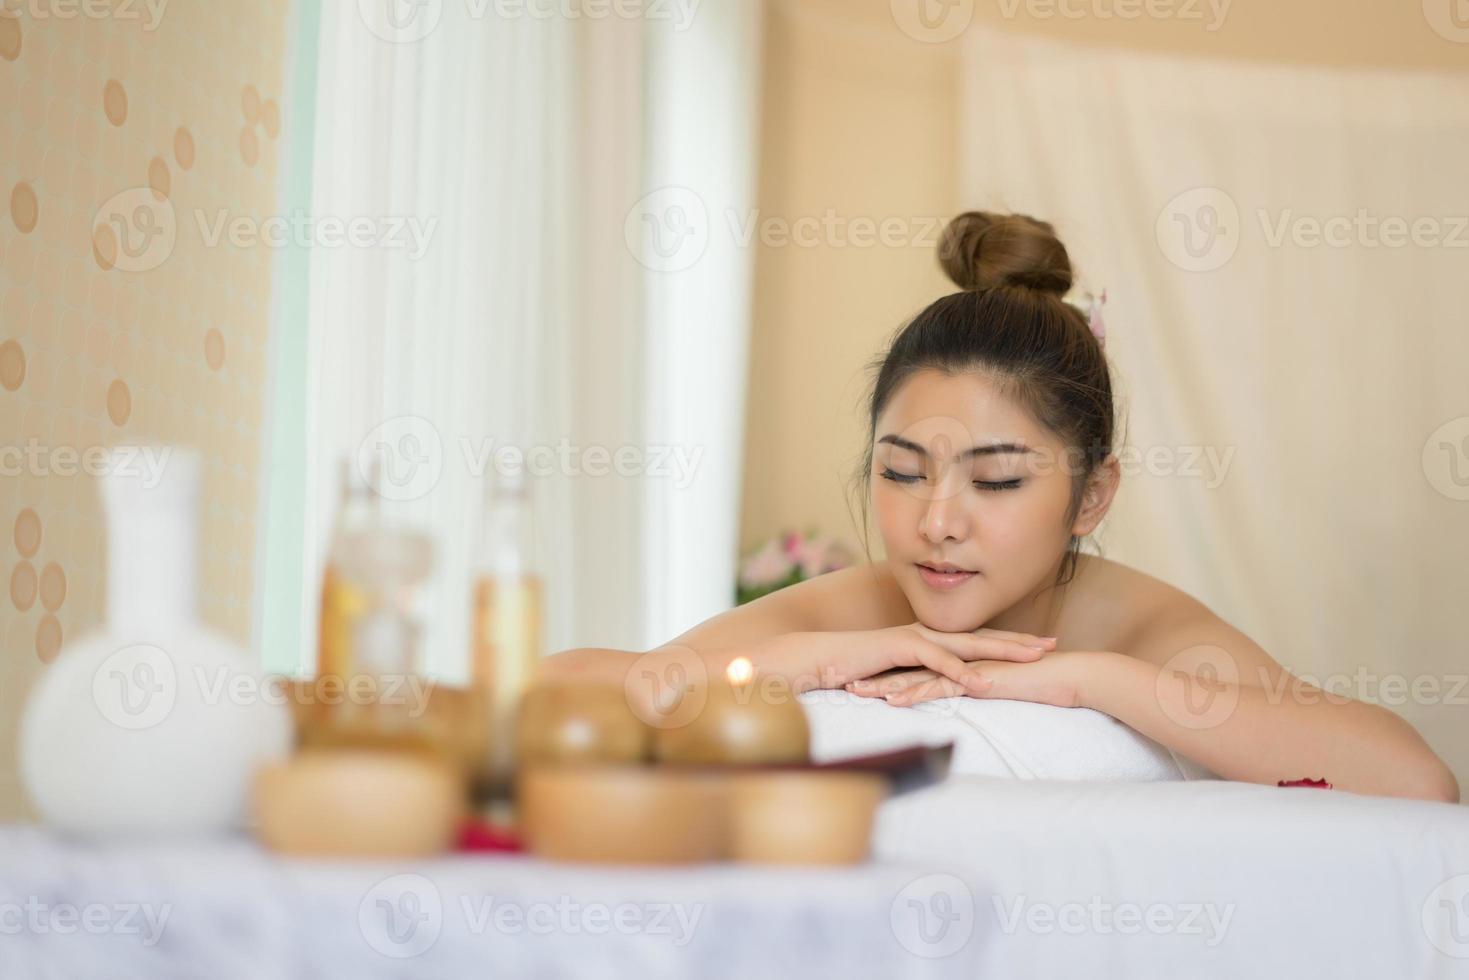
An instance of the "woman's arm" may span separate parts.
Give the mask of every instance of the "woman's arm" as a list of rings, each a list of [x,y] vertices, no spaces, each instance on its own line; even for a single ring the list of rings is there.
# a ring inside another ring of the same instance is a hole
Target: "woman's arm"
[[[778,649],[762,649],[762,645],[791,634],[859,630],[874,630],[912,621],[911,610],[883,561],[827,573],[774,592],[714,616],[664,645],[698,652],[708,668],[721,671],[734,656],[754,654],[759,669],[770,671],[792,656],[789,643],[774,644]],[[620,650],[589,648],[561,652],[542,661],[542,676],[622,683],[630,666],[646,654]]]
[[[1389,710],[1324,690],[1290,674],[1253,641],[1192,600],[1158,613],[1125,644],[1126,653],[1065,650],[1048,654],[1033,663],[975,663],[992,684],[980,697],[1024,700],[1066,707],[1088,707],[1104,712],[1224,778],[1273,785],[1282,779],[1323,778],[1339,788],[1359,793],[1458,802],[1460,789],[1454,776],[1410,724]],[[848,690],[901,705],[969,693],[925,669],[854,682]]]
[[[1164,667],[1123,654],[1097,653],[1078,686],[1080,703],[1104,712],[1227,779],[1274,784],[1281,780],[1322,777],[1338,788],[1361,793],[1458,802],[1459,790],[1453,774],[1406,721],[1384,708],[1326,692],[1296,679],[1284,688],[1269,688],[1191,672],[1181,667]]]

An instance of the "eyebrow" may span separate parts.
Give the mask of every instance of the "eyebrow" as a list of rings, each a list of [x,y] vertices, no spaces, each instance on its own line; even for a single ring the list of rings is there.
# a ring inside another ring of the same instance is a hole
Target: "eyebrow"
[[[954,457],[955,461],[960,461],[968,458],[1009,453],[1030,453],[1035,451],[1020,444],[1005,442],[970,447]],[[926,448],[919,444],[903,438],[895,434],[887,434],[878,439],[878,443],[887,443],[913,452],[925,458],[931,455]]]

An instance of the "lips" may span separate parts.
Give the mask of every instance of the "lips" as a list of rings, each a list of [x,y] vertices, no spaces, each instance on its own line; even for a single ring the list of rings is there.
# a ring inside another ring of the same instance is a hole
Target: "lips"
[[[947,591],[961,586],[976,576],[977,572],[961,569],[948,563],[938,566],[931,566],[920,563],[915,563],[921,578],[930,588],[940,591]]]

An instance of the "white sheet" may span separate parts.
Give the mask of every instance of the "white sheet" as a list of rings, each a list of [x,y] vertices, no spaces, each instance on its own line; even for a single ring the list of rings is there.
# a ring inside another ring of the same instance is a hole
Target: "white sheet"
[[[955,954],[979,948],[985,977],[1114,977],[1135,980],[1152,977],[1415,978],[1469,977],[1469,811],[1457,805],[1362,796],[1337,790],[1285,788],[1221,781],[1135,783],[1033,780],[956,776],[940,786],[892,799],[880,810],[875,846],[877,857],[934,869],[908,888],[910,907]]]
[[[956,743],[952,771],[957,774],[1034,779],[1081,779],[1143,781],[1212,778],[1207,770],[1101,712],[1080,708],[1063,708],[1021,701],[947,698],[908,707],[894,707],[879,699],[858,697],[842,691],[815,691],[800,695],[812,730],[812,757],[817,761],[828,761],[917,744]]]

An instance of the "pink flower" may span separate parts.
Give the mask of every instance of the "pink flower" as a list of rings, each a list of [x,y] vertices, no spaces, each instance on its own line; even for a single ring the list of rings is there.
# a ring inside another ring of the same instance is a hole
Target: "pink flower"
[[[774,584],[785,579],[795,566],[790,557],[783,548],[781,539],[772,539],[743,562],[740,574],[741,585],[746,588],[758,588]]]
[[[800,561],[803,578],[809,578],[845,567],[851,563],[851,555],[842,543],[826,538],[816,538],[809,541]]]

